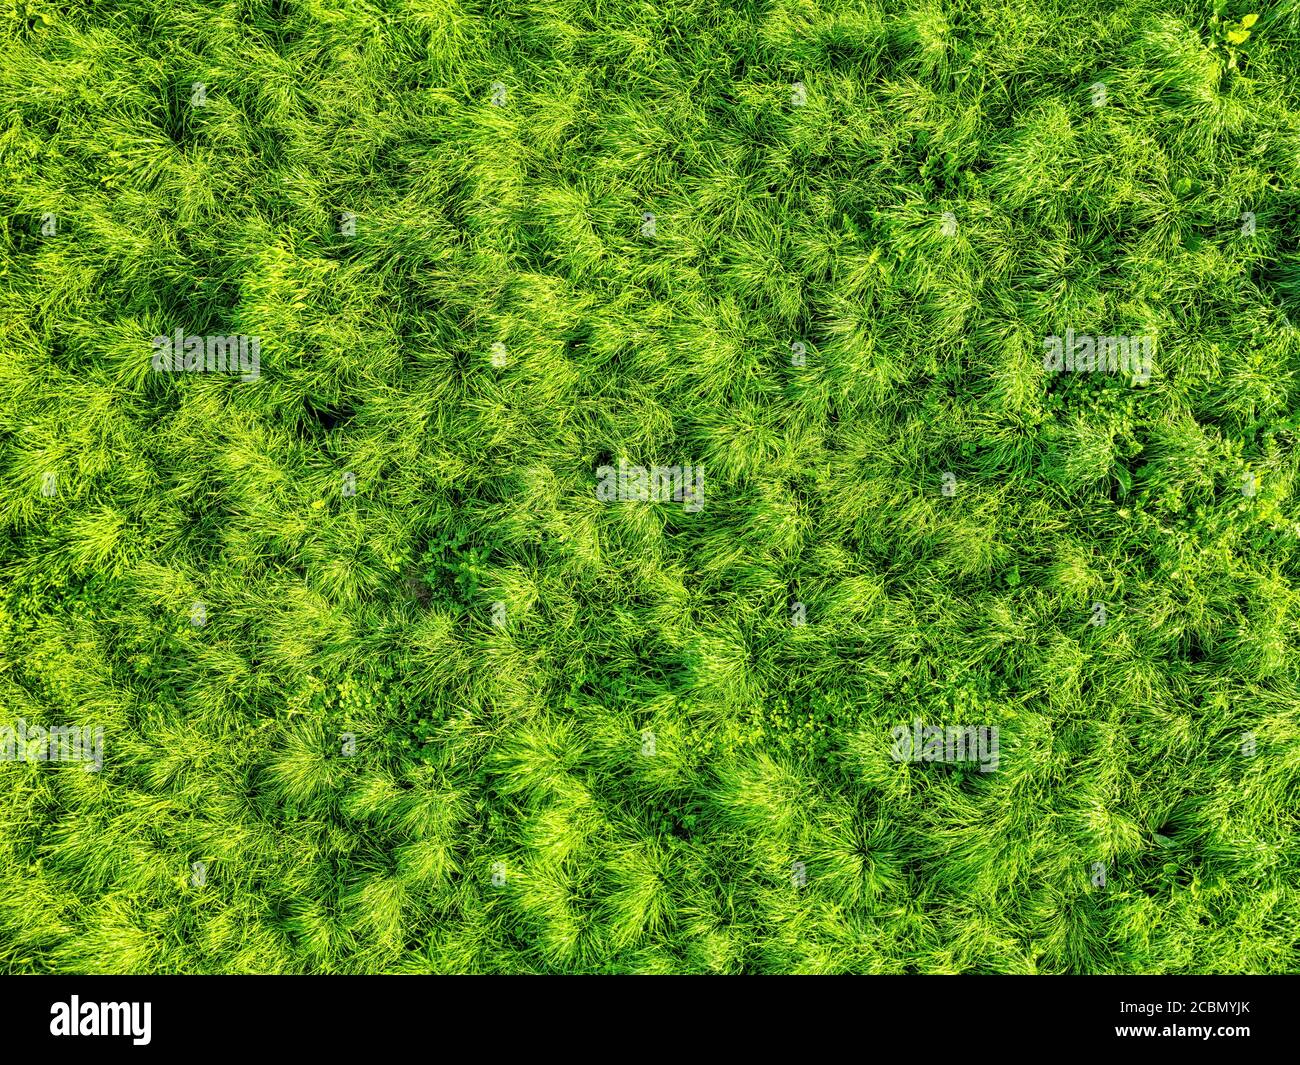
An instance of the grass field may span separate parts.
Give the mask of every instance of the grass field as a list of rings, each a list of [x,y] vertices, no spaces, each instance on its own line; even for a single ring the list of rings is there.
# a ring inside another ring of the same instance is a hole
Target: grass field
[[[757,3],[392,0],[16,0],[0,17],[0,972],[1216,973],[1300,972],[1300,3],[1109,0],[794,0]]]

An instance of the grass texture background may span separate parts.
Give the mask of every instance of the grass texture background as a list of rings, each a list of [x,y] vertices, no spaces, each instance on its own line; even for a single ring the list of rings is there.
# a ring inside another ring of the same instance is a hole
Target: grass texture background
[[[774,0],[770,3],[322,0],[16,2],[0,16],[0,724],[103,726],[105,766],[0,763],[0,969],[7,972],[1268,973],[1300,970],[1300,594],[1300,403],[1300,7],[1165,0]],[[1152,379],[1044,371],[1042,338],[1066,332],[1153,336]],[[149,338],[176,331],[261,337],[261,377],[153,372]],[[890,728],[911,722],[1000,728],[998,771],[892,760]],[[597,500],[596,468],[620,462],[703,467],[704,507]]]

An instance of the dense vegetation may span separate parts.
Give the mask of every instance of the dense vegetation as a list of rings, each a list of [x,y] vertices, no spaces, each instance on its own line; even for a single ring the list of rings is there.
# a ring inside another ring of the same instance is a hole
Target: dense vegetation
[[[12,972],[1275,972],[1300,970],[1300,557],[1300,4],[1114,0],[774,0],[754,3],[399,0],[17,0],[0,21],[0,727],[102,726],[103,769],[12,759],[0,764],[0,969]],[[1045,369],[1044,340],[1068,333],[1153,338],[1151,375]],[[892,730],[913,724],[998,728],[999,765],[895,760]],[[598,469],[622,464],[702,469],[703,505],[598,499]],[[154,336],[258,338],[257,373],[155,370]]]

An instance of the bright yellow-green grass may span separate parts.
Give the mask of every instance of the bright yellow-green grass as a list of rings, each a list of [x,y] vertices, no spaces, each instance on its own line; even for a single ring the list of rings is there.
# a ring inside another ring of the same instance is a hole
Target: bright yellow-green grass
[[[1300,970],[1300,329],[1300,4],[1185,0],[774,0],[754,3],[399,0],[18,0],[0,9],[0,970],[9,972],[1268,973]]]

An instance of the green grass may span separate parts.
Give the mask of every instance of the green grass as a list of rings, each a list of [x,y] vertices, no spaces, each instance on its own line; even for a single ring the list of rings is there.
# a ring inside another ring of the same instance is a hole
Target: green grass
[[[11,972],[1267,973],[1300,970],[1300,448],[1300,4],[1123,0],[836,0],[768,3],[322,0],[18,0],[0,17],[0,726],[102,726],[104,766],[0,762],[0,970]],[[260,375],[154,372],[149,338],[175,332],[260,337]],[[1151,378],[1044,370],[1043,339],[1066,333],[1153,337]],[[891,729],[911,723],[999,728],[998,769],[893,759]],[[704,504],[599,501],[597,469],[621,463],[703,468]]]

